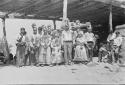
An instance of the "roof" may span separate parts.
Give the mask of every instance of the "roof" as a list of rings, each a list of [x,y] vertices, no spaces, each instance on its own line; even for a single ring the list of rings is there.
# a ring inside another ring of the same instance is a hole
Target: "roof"
[[[125,24],[121,25],[116,26],[116,30],[125,29]]]
[[[12,18],[13,16],[17,18],[23,18],[40,19],[55,19],[60,20],[63,15],[63,0],[0,0],[0,15],[2,16],[6,14],[10,14],[8,16]],[[117,0],[72,0],[68,0],[68,16],[71,20],[78,19],[85,21],[97,22],[101,22],[103,23],[109,20],[109,6],[111,2],[112,1],[113,9],[112,7],[113,13],[113,19],[116,20],[120,17],[125,18],[124,13],[124,3]]]

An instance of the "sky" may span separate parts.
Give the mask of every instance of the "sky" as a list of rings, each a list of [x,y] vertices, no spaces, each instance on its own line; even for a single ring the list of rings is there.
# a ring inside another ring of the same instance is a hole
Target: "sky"
[[[16,39],[19,33],[21,27],[24,27],[26,30],[28,35],[30,36],[32,34],[32,30],[31,26],[34,22],[37,26],[38,27],[42,25],[47,25],[45,26],[50,25],[52,25],[53,28],[53,21],[51,20],[40,20],[26,19],[6,19],[6,23],[5,21],[6,25],[6,29],[7,39],[8,43],[12,45],[11,51],[12,50],[11,52],[14,54],[16,53],[16,49],[15,42],[16,44]],[[0,29],[1,27],[0,32],[0,39],[3,35],[3,33],[2,26],[3,28],[2,24],[2,21],[0,18]],[[60,21],[56,21],[56,28],[59,29],[61,24],[61,22]]]

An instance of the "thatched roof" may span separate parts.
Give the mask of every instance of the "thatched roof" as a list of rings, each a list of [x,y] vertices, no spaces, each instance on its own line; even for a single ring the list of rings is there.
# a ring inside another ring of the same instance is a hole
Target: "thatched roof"
[[[0,15],[2,16],[6,14],[10,14],[8,16],[10,17],[23,18],[43,19],[55,19],[60,20],[63,15],[63,0],[0,0]],[[71,20],[75,19],[79,19],[84,21],[99,22],[103,22],[101,23],[108,21],[109,13],[109,6],[111,2],[112,1],[113,9],[113,19],[116,20],[120,17],[124,17],[125,19],[124,12],[124,3],[117,0],[73,0],[68,0],[68,16]]]

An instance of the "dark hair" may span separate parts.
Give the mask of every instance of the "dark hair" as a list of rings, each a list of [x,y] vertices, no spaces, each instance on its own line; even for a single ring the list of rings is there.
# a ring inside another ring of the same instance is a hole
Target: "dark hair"
[[[21,28],[19,29],[21,30],[25,30],[25,28],[23,27]]]
[[[38,27],[38,30],[42,30],[42,27]]]
[[[116,34],[120,34],[120,32],[116,32]]]
[[[25,36],[27,33],[24,27],[23,27],[19,30],[24,30],[25,31],[24,34]]]

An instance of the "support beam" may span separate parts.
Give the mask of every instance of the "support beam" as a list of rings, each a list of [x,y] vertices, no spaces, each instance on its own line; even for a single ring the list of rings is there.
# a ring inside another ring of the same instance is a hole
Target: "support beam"
[[[6,38],[6,34],[5,25],[5,17],[2,18],[3,30],[3,34]]]
[[[118,0],[94,0],[100,2],[107,4],[110,4],[110,2],[113,2],[111,3],[113,6],[119,7],[124,9],[125,8],[123,4]]]
[[[53,20],[54,29],[56,29],[56,20]]]
[[[110,10],[109,18],[109,22],[110,32],[114,31],[113,30],[112,21],[112,3],[110,6],[109,12]]]
[[[4,44],[4,54],[8,62],[9,56],[9,49],[7,40],[6,35],[5,22],[5,17],[2,18],[3,30],[3,38],[4,42],[3,40]]]
[[[67,0],[64,0],[63,5],[63,20],[67,18]]]

